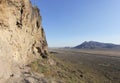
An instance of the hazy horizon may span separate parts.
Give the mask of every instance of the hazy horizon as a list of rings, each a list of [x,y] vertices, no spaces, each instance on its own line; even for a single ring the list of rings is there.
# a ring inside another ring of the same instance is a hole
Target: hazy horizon
[[[120,44],[120,38],[119,40],[120,34],[120,13],[119,8],[120,10],[120,4],[119,6],[120,1],[118,0],[77,0],[39,0],[41,1],[36,1],[36,5],[40,8],[40,12],[42,17],[42,24],[45,30],[47,40],[49,47],[57,47],[74,46],[78,45],[85,41],[96,41],[100,42],[109,43]]]

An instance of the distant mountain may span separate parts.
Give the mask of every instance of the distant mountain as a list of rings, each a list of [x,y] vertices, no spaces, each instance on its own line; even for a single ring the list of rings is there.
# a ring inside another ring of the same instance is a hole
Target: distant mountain
[[[104,43],[93,41],[87,41],[89,42],[86,41],[84,42],[83,43],[79,45],[74,47],[74,48],[81,49],[118,49],[119,48],[120,50],[120,45],[118,45],[110,43]]]

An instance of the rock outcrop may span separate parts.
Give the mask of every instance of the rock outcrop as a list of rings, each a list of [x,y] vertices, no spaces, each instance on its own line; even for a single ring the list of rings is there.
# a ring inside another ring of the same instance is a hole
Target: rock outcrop
[[[0,0],[0,79],[0,83],[4,83],[2,82],[1,81],[3,79],[7,79],[13,76],[18,75],[19,71],[18,65],[20,67],[29,63],[30,62],[31,62],[38,58],[46,58],[47,56],[47,44],[44,31],[41,24],[41,17],[39,13],[39,9],[36,7],[34,7],[32,6],[30,1],[28,0]]]

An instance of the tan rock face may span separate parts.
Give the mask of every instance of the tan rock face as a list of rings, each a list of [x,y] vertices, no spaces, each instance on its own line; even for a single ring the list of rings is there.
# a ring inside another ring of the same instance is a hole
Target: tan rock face
[[[18,65],[21,64],[25,64],[34,60],[41,57],[46,58],[47,56],[47,44],[44,31],[41,24],[41,17],[39,13],[39,9],[37,7],[33,7],[30,2],[29,0],[0,0],[0,67],[3,67],[1,68],[0,69],[0,78],[5,76],[7,75],[8,77],[11,71],[12,73],[12,66]]]

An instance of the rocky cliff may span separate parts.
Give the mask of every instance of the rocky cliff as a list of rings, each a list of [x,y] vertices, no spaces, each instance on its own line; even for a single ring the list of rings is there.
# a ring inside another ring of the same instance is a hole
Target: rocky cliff
[[[18,72],[20,67],[29,63],[30,62],[34,61],[35,59],[42,58],[46,58],[47,56],[47,44],[44,31],[41,24],[41,17],[39,13],[39,9],[36,7],[34,7],[32,6],[30,1],[28,0],[0,0],[0,83],[3,83],[2,79],[8,79],[11,77],[18,75],[19,78],[19,72]],[[18,83],[20,82],[16,82],[14,83]],[[13,83],[15,82],[10,82]],[[10,83],[9,81],[8,83]]]

